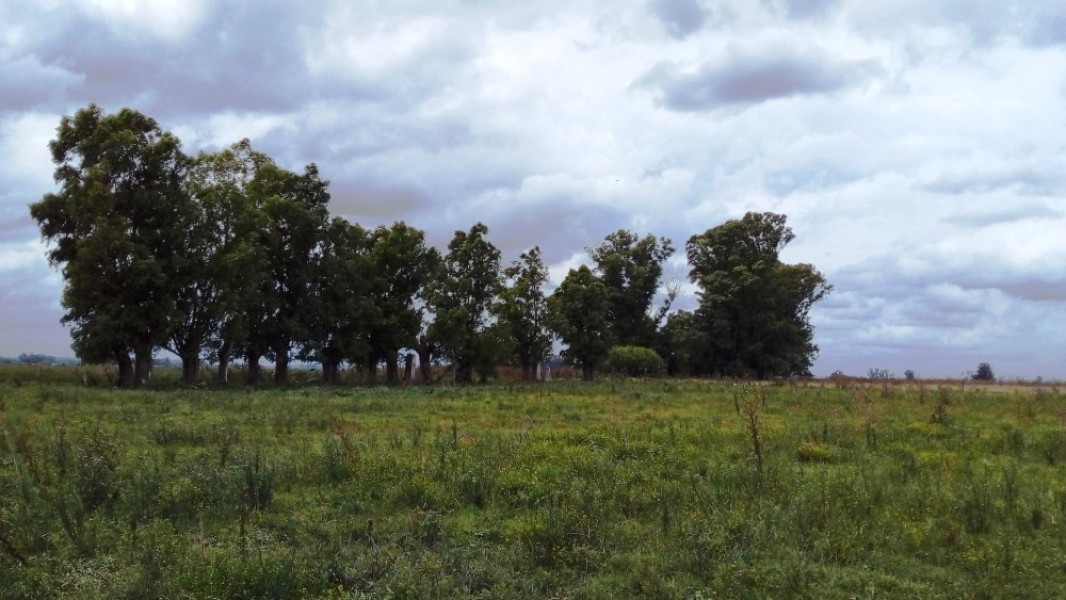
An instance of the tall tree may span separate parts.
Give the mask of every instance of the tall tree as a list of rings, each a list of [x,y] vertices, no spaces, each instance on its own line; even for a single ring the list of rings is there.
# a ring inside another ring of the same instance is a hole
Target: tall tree
[[[504,270],[504,276],[510,284],[501,289],[499,300],[494,309],[500,324],[513,343],[513,351],[525,379],[530,380],[535,378],[537,364],[550,354],[552,340],[546,321],[547,300],[544,289],[549,273],[541,257],[540,247],[535,246]]]
[[[328,182],[321,179],[314,164],[308,164],[302,174],[296,174],[269,163],[260,166],[249,186],[250,195],[254,203],[264,216],[267,224],[259,239],[262,264],[266,264],[266,271],[259,274],[260,297],[253,307],[247,356],[250,366],[253,358],[250,354],[258,352],[272,359],[275,365],[274,382],[280,384],[288,383],[288,369],[293,351],[309,340],[311,331],[310,297],[312,286],[322,255],[322,244],[328,219]]]
[[[61,265],[66,284],[62,302],[67,310],[62,321],[73,324],[77,349],[99,359],[98,348],[110,348],[122,368],[129,363],[120,354],[134,351],[132,383],[138,386],[150,377],[153,350],[167,337],[174,314],[172,278],[181,236],[181,216],[188,208],[188,199],[181,184],[185,162],[178,139],[145,115],[126,108],[109,116],[94,104],[62,119],[50,146],[59,192],[47,194],[29,208],[45,239],[55,244],[48,256],[52,265]],[[120,380],[129,384],[130,375],[122,372]]]
[[[593,379],[595,370],[607,354],[614,341],[607,323],[610,316],[610,290],[587,266],[583,265],[571,271],[548,300],[548,315],[551,328],[567,346],[563,353],[564,357],[575,362],[582,370],[583,379],[589,381]]]
[[[434,320],[430,327],[430,336],[438,342],[441,353],[452,360],[455,370],[456,382],[471,383],[475,369],[486,370],[495,359],[491,351],[493,344],[485,332],[490,324],[490,310],[501,288],[500,251],[485,238],[489,229],[483,223],[477,223],[468,232],[456,231],[443,260],[441,272],[429,289],[428,305],[434,314]]]
[[[247,274],[255,271],[255,233],[263,225],[250,203],[245,189],[258,165],[270,162],[268,157],[251,149],[247,139],[217,153],[200,153],[190,164],[185,180],[186,189],[192,202],[182,217],[182,233],[179,257],[171,276],[174,281],[175,316],[165,346],[182,360],[184,382],[191,383],[198,379],[200,362],[207,346],[214,345],[219,364],[220,380],[226,380],[230,346],[236,334],[242,298],[252,292]]]
[[[368,380],[374,381],[378,363],[384,361],[386,365],[386,379],[388,383],[398,383],[398,353],[403,348],[415,348],[418,344],[417,337],[421,331],[423,315],[422,306],[427,285],[439,268],[440,258],[439,253],[426,245],[424,232],[399,221],[389,227],[380,226],[370,233],[369,264],[371,284],[370,290],[374,311],[368,319],[368,353],[361,358],[367,370]]]
[[[691,238],[686,247],[691,269],[690,278],[700,288],[696,322],[707,343],[709,352],[704,368],[708,373],[732,376],[761,378],[799,374],[807,374],[818,349],[813,343],[813,329],[809,321],[809,310],[833,289],[821,274],[809,264],[787,265],[778,260],[779,252],[795,237],[782,214],[749,212],[742,219],[730,221]]]
[[[370,326],[377,314],[371,295],[372,275],[370,257],[370,235],[360,226],[338,217],[332,220],[325,234],[322,256],[306,309],[311,323],[311,333],[301,358],[319,361],[322,365],[323,383],[338,384],[341,362],[368,355],[370,348]]]
[[[654,345],[656,331],[668,308],[668,304],[653,316],[648,312],[660,283],[663,271],[662,264],[675,252],[669,238],[657,238],[649,234],[642,238],[628,230],[620,230],[608,235],[600,245],[587,249],[595,265],[597,274],[608,290],[609,314],[607,325],[617,344],[649,347]],[[668,297],[667,302],[672,301],[673,297]]]

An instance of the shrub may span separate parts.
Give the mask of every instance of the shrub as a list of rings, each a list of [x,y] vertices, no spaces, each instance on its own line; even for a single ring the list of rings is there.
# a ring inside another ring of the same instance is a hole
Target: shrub
[[[605,365],[607,371],[634,377],[653,377],[660,376],[664,370],[664,363],[661,357],[653,350],[647,347],[631,346],[614,346],[608,353]]]
[[[972,376],[973,379],[979,381],[994,381],[995,378],[990,364],[986,362],[983,362],[979,364],[976,372]]]

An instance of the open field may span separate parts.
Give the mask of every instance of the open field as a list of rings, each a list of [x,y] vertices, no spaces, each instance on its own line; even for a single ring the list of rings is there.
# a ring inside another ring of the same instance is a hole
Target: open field
[[[737,385],[663,380],[463,387],[114,390],[67,380],[8,376],[0,381],[0,598],[173,598],[395,598],[711,598],[1066,597],[1066,398],[1054,389],[994,392],[979,388]]]

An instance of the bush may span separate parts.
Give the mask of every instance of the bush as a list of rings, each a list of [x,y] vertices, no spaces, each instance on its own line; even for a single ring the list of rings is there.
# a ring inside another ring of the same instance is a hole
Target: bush
[[[610,372],[635,377],[658,377],[664,372],[664,363],[661,357],[653,350],[647,347],[631,346],[614,346],[609,352],[605,364],[605,369]]]
[[[990,364],[986,362],[983,362],[979,364],[976,372],[972,376],[974,380],[981,381],[994,381],[995,378]]]

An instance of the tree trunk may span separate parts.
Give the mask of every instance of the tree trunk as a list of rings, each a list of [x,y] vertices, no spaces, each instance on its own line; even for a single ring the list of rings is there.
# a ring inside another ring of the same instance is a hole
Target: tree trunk
[[[473,366],[467,361],[459,361],[456,365],[455,378],[456,376],[456,382],[462,384],[468,384],[473,382]]]
[[[289,364],[290,360],[288,347],[279,349],[275,349],[275,362],[274,383],[278,385],[285,385],[289,383]]]
[[[582,367],[582,379],[585,381],[593,381],[593,369],[592,365],[588,364],[584,364]]]
[[[533,381],[535,378],[536,370],[535,365],[524,361],[521,365],[521,369],[522,377],[524,381]]]
[[[134,386],[139,387],[147,384],[151,380],[152,360],[152,347],[150,342],[143,338],[138,340],[135,346],[134,351],[135,360],[134,365]]]
[[[377,380],[377,363],[375,359],[370,359],[366,366],[366,383],[372,385],[376,384]]]
[[[194,353],[190,351],[182,354],[181,358],[182,362],[182,375],[183,383],[190,385],[197,383],[200,372],[200,363],[199,352]]]
[[[218,352],[218,367],[217,378],[220,383],[228,383],[228,374],[231,344],[227,341],[222,343]]]
[[[123,348],[114,350],[115,357],[118,367],[118,377],[117,386],[127,388],[133,387],[134,383],[134,378],[133,363],[127,350]]]
[[[246,381],[249,386],[256,386],[260,383],[262,375],[261,368],[259,361],[261,357],[261,353],[254,349],[250,349],[246,352],[247,362],[247,370]]]
[[[339,384],[340,365],[342,361],[341,359],[323,359],[322,364],[323,374],[322,379],[323,383],[330,385],[335,385]]]
[[[418,349],[419,367],[422,383],[427,384],[432,383],[432,345],[428,344],[421,344]]]
[[[399,381],[397,352],[391,352],[386,355],[385,361],[386,363],[386,383],[390,385],[397,384]]]
[[[407,353],[405,356],[404,368],[403,383],[408,384],[413,382],[413,365],[415,354],[413,353]]]

